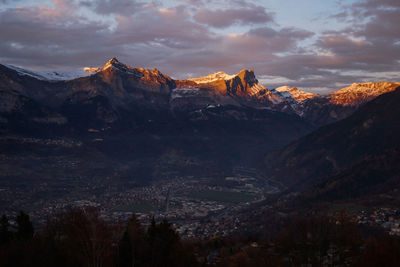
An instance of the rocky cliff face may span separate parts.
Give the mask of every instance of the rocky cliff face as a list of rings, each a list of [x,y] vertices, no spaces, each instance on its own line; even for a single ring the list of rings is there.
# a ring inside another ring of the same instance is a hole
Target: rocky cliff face
[[[229,75],[223,72],[219,72],[205,76],[197,78],[192,78],[187,80],[194,82],[194,87],[203,87],[210,88],[223,95],[228,95],[236,97],[247,98],[261,98],[268,99],[273,102],[275,101],[278,102],[279,98],[272,94],[267,88],[260,84],[256,78],[253,70],[244,69],[235,75]]]
[[[133,105],[151,109],[168,108],[168,105],[171,92],[175,85],[174,81],[169,77],[161,73],[155,69],[151,70],[131,67],[121,63],[114,58],[109,61],[96,73],[88,77],[79,78],[65,83],[68,101],[81,101],[82,97],[87,98],[99,96],[106,98],[112,107],[128,109]]]
[[[255,76],[254,71],[245,69],[234,75],[230,75],[223,72],[218,72],[205,76],[176,82],[177,87],[173,92],[171,100],[171,106],[173,110],[185,110],[203,109],[209,107],[230,105],[274,110],[281,110],[280,105],[282,101],[280,97],[275,95],[265,87],[259,83]]]

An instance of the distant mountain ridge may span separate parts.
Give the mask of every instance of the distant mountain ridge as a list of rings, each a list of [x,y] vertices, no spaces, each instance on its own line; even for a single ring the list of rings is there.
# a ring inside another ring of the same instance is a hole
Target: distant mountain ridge
[[[68,121],[65,114],[80,119],[77,114],[78,106],[86,110],[84,117],[90,115],[92,119],[87,119],[88,124],[91,120],[101,122],[105,125],[116,122],[130,110],[135,109],[137,113],[149,114],[140,116],[134,120],[157,120],[158,116],[163,117],[168,113],[173,113],[197,119],[207,117],[214,108],[234,106],[241,111],[233,117],[239,119],[251,119],[246,113],[246,109],[268,110],[274,112],[281,112],[299,117],[317,127],[342,119],[348,116],[360,106],[380,95],[394,90],[396,83],[386,83],[355,84],[325,96],[318,95],[302,91],[296,88],[282,87],[271,90],[260,84],[252,70],[245,69],[234,75],[219,72],[198,78],[192,78],[185,80],[175,80],[156,69],[145,69],[131,66],[121,63],[115,58],[111,58],[103,67],[95,68],[88,68],[77,78],[72,79],[73,75],[67,77],[52,71],[46,75],[15,67],[0,64],[0,111],[7,113],[17,112],[23,105],[23,101],[30,101],[37,110],[52,110],[43,112],[52,114],[51,118],[60,118],[59,123]],[[54,119],[35,117],[36,121],[54,121]],[[148,112],[143,110],[153,110]]]
[[[400,84],[400,83],[384,82],[379,82],[375,83],[354,83],[348,87],[335,91],[325,96],[318,96],[307,100],[301,103],[297,106],[298,114],[310,122],[317,126],[320,126],[341,120],[347,117],[357,110],[358,108],[379,96],[394,91]]]
[[[396,187],[400,186],[398,175],[399,163],[398,163],[400,143],[400,85],[396,90],[382,95],[368,103],[344,120],[322,127],[314,132],[292,143],[285,148],[270,154],[266,157],[265,164],[270,177],[282,182],[294,190],[302,191],[314,186],[319,186],[319,197],[326,193],[340,197],[356,196],[369,190],[377,192],[372,186],[378,185],[382,186],[387,182],[393,183]],[[361,188],[352,194],[349,190],[357,187]],[[347,191],[347,195],[339,195]],[[385,185],[386,190],[389,185]]]
[[[334,92],[328,95],[332,104],[340,105],[345,106],[358,106],[368,102],[373,99],[383,94],[394,91],[398,87],[400,86],[400,83],[383,82],[379,83],[354,83],[347,87]]]
[[[70,80],[54,81],[42,80],[13,69],[0,65],[0,127],[6,131],[16,129],[21,132],[31,128],[31,132],[52,131],[66,132],[77,131],[84,132],[94,128],[100,131],[108,129],[135,129],[142,127],[152,127],[180,123],[185,127],[189,127],[191,122],[214,120],[223,121],[253,121],[257,127],[265,128],[268,122],[274,121],[276,129],[280,128],[279,124],[298,123],[298,133],[293,132],[294,137],[309,131],[313,128],[305,121],[293,114],[279,114],[270,109],[260,109],[249,102],[255,101],[261,106],[263,101],[253,95],[254,87],[261,87],[255,77],[253,72],[244,71],[223,83],[217,82],[210,84],[199,84],[189,80],[175,80],[156,69],[147,69],[129,66],[119,62],[116,58],[112,58],[103,67],[91,70],[91,75]]]

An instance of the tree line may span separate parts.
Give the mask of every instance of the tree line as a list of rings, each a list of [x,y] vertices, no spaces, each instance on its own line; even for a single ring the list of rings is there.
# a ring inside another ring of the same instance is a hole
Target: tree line
[[[43,229],[35,233],[28,215],[21,211],[15,218],[15,225],[11,225],[7,217],[3,215],[0,221],[0,267],[37,266],[112,267],[152,266],[159,267],[202,266],[247,267],[262,266],[400,266],[400,239],[386,234],[381,229],[368,227],[363,228],[344,212],[340,212],[334,216],[307,214],[291,218],[273,233],[261,233],[256,236],[228,237],[212,237],[206,240],[182,240],[167,219],[158,222],[153,218],[145,228],[134,215],[125,223],[110,224],[104,221],[96,209],[78,209],[74,208],[49,220]]]
[[[8,267],[29,266],[69,266],[96,267],[115,266],[119,267],[138,266],[196,266],[197,264],[190,247],[184,245],[178,234],[174,231],[170,223],[166,219],[158,223],[153,218],[149,227],[145,230],[134,214],[125,225],[117,224],[108,224],[100,217],[98,211],[94,209],[72,209],[48,221],[44,229],[34,234],[32,223],[26,213],[20,212],[16,218],[16,227],[12,228],[6,216],[2,215],[1,222],[0,266]]]

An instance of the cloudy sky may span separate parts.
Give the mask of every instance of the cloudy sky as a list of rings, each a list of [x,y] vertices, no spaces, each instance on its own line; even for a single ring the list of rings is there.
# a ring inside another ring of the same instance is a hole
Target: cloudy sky
[[[76,0],[0,0],[0,62],[37,70],[69,70],[86,66],[100,66],[114,56],[126,64],[141,67],[156,68],[175,78],[187,78],[219,71],[235,74],[244,68],[253,69],[261,82],[270,88],[280,85],[290,85],[316,92],[326,92],[356,82],[381,81],[400,81],[400,0],[394,0],[230,0]]]

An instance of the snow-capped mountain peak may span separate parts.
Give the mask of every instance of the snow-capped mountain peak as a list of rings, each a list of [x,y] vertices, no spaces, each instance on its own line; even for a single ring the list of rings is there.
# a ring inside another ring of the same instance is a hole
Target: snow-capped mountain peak
[[[379,82],[375,83],[354,83],[347,87],[334,92],[329,95],[330,101],[333,104],[345,106],[357,106],[364,103],[369,101],[378,96],[395,90],[400,84],[400,83],[384,82]]]
[[[136,68],[132,66],[127,65],[122,63],[115,57],[111,58],[113,59],[108,60],[104,66],[99,69],[99,71],[116,71],[120,73],[128,74],[138,76],[136,77],[141,77],[144,75],[141,70],[143,69],[139,68]]]
[[[289,100],[293,100],[297,102],[298,103],[300,103],[308,99],[313,98],[318,96],[319,95],[308,92],[302,91],[295,87],[283,86],[282,86],[272,90],[274,94],[284,99]]]

